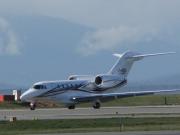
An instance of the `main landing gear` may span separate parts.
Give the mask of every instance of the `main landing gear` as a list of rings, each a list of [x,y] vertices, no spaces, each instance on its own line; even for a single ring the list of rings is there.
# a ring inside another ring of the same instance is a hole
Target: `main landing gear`
[[[100,102],[96,102],[93,104],[93,108],[96,109],[100,109],[101,105]]]
[[[101,105],[102,104],[98,101],[96,101],[95,103],[94,101],[93,108],[96,109],[100,109]],[[75,109],[75,105],[68,105],[67,108],[71,110],[74,109]]]
[[[30,110],[35,110],[36,106],[36,104],[32,102],[30,104]]]
[[[75,109],[75,105],[70,105],[69,104],[68,109]]]

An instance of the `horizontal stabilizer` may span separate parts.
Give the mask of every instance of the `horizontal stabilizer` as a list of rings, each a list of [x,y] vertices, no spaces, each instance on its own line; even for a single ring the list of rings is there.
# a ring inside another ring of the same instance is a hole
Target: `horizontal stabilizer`
[[[173,54],[177,52],[164,52],[166,53],[162,53],[148,54],[143,54],[131,56],[134,58],[146,57],[153,56],[162,55]]]
[[[123,54],[118,54],[117,53],[113,54],[114,56],[119,57],[119,58],[123,56]]]

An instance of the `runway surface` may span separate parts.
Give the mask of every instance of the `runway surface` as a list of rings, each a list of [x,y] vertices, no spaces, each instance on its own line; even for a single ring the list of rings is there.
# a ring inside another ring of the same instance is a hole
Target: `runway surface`
[[[144,132],[106,132],[92,133],[71,133],[57,134],[45,134],[48,135],[180,135],[180,131],[146,131]],[[38,135],[40,135],[39,133]]]
[[[0,120],[6,120],[10,118],[11,117],[17,117],[18,120],[23,120],[42,119],[76,119],[95,118],[103,118],[122,117],[169,117],[173,117],[180,116],[180,106],[137,106],[135,107],[106,107],[96,110],[92,108],[77,108],[74,110],[69,110],[65,108],[44,109],[37,109],[34,111],[32,111],[28,109],[24,109],[0,110]]]

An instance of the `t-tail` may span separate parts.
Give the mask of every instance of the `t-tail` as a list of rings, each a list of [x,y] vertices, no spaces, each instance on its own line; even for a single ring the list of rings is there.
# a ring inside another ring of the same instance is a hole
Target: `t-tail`
[[[119,75],[125,78],[127,78],[127,76],[129,72],[132,67],[134,62],[137,61],[141,60],[146,57],[161,55],[163,55],[172,54],[176,52],[167,52],[163,53],[147,54],[142,54],[134,52],[128,51],[122,54],[112,54],[115,56],[119,58],[115,65],[114,65],[108,73],[114,75]]]

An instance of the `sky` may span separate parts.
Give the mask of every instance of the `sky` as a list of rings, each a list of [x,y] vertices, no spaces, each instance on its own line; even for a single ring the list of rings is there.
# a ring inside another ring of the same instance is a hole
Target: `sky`
[[[90,28],[83,35],[80,40],[78,45],[62,45],[57,48],[62,50],[73,46],[71,52],[75,52],[78,58],[82,58],[82,63],[84,63],[88,60],[92,60],[96,58],[98,59],[94,61],[94,65],[99,65],[98,61],[102,60],[102,67],[105,62],[105,69],[110,68],[106,65],[112,65],[115,59],[112,58],[112,61],[106,63],[106,59],[110,60],[111,56],[110,54],[114,52],[117,53],[121,53],[127,50],[138,51],[145,53],[152,53],[168,51],[175,51],[177,52],[176,56],[173,56],[156,59],[154,63],[153,60],[147,60],[146,66],[142,67],[143,63],[140,63],[140,66],[135,66],[133,72],[134,79],[140,76],[139,79],[155,78],[172,75],[180,73],[179,69],[180,65],[179,61],[180,55],[177,53],[180,53],[180,13],[180,0],[153,0],[149,1],[141,0],[70,0],[33,0],[29,1],[25,0],[18,0],[14,1],[10,0],[0,0],[0,57],[5,58],[22,57],[26,52],[22,50],[28,48],[24,41],[25,37],[18,33],[18,28],[14,28],[13,21],[10,21],[3,16],[16,16],[20,19],[26,16],[31,18],[35,16],[41,16],[54,19],[63,19],[74,24],[77,24],[83,27]],[[23,84],[21,82],[28,84],[32,83],[33,78],[25,81],[20,79],[14,82],[10,79],[17,80],[11,76],[3,80],[4,76],[1,77],[0,81],[14,83]],[[81,68],[88,68],[87,65],[82,64],[73,71],[79,72],[77,74],[86,72],[81,72]],[[147,70],[143,71],[146,67],[151,65],[149,63],[156,64],[157,67],[153,66]],[[59,79],[54,73],[58,71],[52,71],[54,75],[48,78],[50,79]],[[64,72],[60,72],[62,75],[61,79],[67,75],[68,71]],[[161,69],[160,65],[167,67],[158,72],[156,69]],[[101,72],[99,67],[92,73]],[[67,68],[57,64],[57,66],[61,66],[61,70],[66,70]],[[150,71],[148,74],[147,71],[152,70],[155,74],[154,76]],[[39,80],[44,78],[38,78],[34,77],[34,80]],[[157,63],[159,59],[163,64]],[[30,63],[33,63],[33,59],[30,59]],[[11,73],[17,76],[20,74]],[[147,77],[143,74],[147,72]],[[68,59],[69,55],[64,56]],[[74,65],[73,61],[71,65],[67,65],[70,66]],[[31,74],[30,69],[28,74]],[[174,59],[171,62],[170,59]]]
[[[171,1],[169,0],[153,0],[149,1],[139,0],[134,1],[132,0],[111,0],[113,1],[105,0],[52,0],[33,0],[29,1],[19,0],[14,1],[6,0],[0,0],[0,13],[6,13],[20,15],[40,15],[49,16],[57,18],[63,18],[70,21],[85,25],[90,27],[97,28],[97,31],[88,35],[83,41],[85,45],[78,50],[83,51],[89,48],[90,52],[88,53],[93,53],[103,49],[108,50],[124,44],[124,42],[130,42],[129,44],[143,40],[147,42],[156,38],[164,38],[161,36],[168,36],[174,34],[172,29],[173,26],[178,24],[180,20],[179,11],[180,1],[176,0]],[[17,48],[14,46],[14,52],[18,52]]]
[[[110,0],[112,1],[106,0],[75,0],[77,1],[71,0],[33,0],[29,1],[19,0],[14,1],[8,0],[0,1],[1,12],[11,13],[16,14],[36,14],[47,15],[55,17],[61,17],[75,22],[94,27],[102,28],[103,27],[113,27],[121,25],[138,25],[140,26],[145,25],[154,26],[167,24],[171,22],[175,21],[180,18],[178,14],[180,1],[176,0],[171,1],[169,0],[153,0],[149,1],[139,0],[134,1],[132,0]]]

